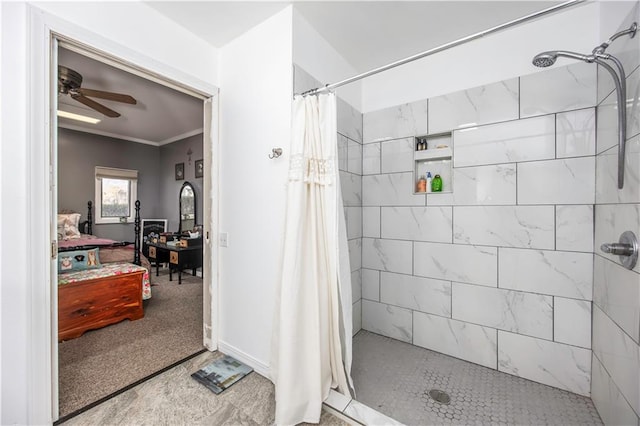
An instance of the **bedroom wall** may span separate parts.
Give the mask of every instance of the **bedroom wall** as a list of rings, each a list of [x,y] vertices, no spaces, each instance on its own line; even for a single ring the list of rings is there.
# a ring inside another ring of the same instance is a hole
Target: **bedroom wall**
[[[161,201],[163,174],[160,165],[160,151],[159,147],[126,141],[98,135],[94,135],[67,129],[59,128],[58,169],[58,209],[70,209],[82,213],[82,220],[86,220],[87,200],[94,200],[95,185],[94,174],[95,166],[102,166],[138,170],[139,174],[138,185],[138,198],[141,202],[141,217],[155,218],[161,210]],[[129,241],[133,239],[135,225],[131,224],[94,224],[93,233],[101,237]],[[170,173],[173,178],[173,167]]]
[[[188,181],[193,185],[196,193],[197,223],[203,224],[203,178],[195,178],[195,161],[203,159],[203,135],[199,134],[170,144],[164,145],[159,148],[159,172],[160,176],[159,185],[159,204],[156,216],[144,216],[147,218],[168,219],[167,230],[172,231],[177,231],[179,227],[179,192],[184,182]],[[174,173],[176,163],[184,163],[185,180],[176,180]],[[187,152],[190,147],[193,152],[190,165]]]

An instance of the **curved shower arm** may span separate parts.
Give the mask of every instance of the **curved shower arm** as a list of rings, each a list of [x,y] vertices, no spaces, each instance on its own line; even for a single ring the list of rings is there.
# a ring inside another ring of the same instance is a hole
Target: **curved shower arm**
[[[633,38],[636,34],[637,28],[637,24],[635,21],[629,28],[624,30],[620,31],[612,36],[605,42],[593,49],[592,54],[603,54],[606,49],[618,38],[624,35],[630,35],[630,38]]]
[[[624,167],[626,136],[626,84],[624,81],[625,75],[622,65],[618,59],[610,55],[605,55],[609,59],[613,61],[621,72],[621,77],[617,74],[615,69],[603,60],[601,58],[603,55],[599,55],[594,58],[594,62],[606,69],[611,75],[614,81],[617,95],[618,113],[618,189],[622,189],[624,182]]]

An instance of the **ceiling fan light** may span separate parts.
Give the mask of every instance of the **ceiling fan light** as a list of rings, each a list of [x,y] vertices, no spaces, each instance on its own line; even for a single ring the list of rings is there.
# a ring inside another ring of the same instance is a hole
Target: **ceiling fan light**
[[[83,115],[60,110],[57,110],[57,113],[58,117],[61,117],[79,121],[92,124],[96,124],[100,122],[101,120],[97,118],[87,116]]]

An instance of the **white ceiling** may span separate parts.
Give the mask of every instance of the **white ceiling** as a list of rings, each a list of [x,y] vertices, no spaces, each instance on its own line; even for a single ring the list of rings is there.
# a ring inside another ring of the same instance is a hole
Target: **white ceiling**
[[[156,145],[161,145],[185,138],[202,132],[203,122],[203,101],[196,98],[121,70],[60,47],[59,52],[58,63],[79,72],[83,76],[82,87],[87,88],[127,94],[133,96],[137,101],[137,105],[132,105],[94,98],[94,100],[121,114],[118,118],[109,118],[85,106],[65,95],[58,95],[59,109],[102,119],[99,124],[89,124],[60,117],[58,126],[131,141]]]
[[[148,5],[216,47],[221,47],[236,37],[289,4],[294,4],[304,17],[359,73],[458,39],[560,3],[556,1],[476,1],[309,1],[275,2],[211,1],[189,2],[175,1],[147,2]]]
[[[555,1],[303,1],[293,2],[251,1],[151,1],[148,5],[214,46],[219,48],[292,3],[307,21],[360,73],[368,70],[512,20],[559,3]],[[60,108],[80,109],[103,120],[99,124],[93,125],[60,118],[59,126],[138,142],[160,145],[202,132],[202,101],[166,87],[62,48],[59,55],[59,64],[72,68],[84,76],[83,87],[129,94],[138,100],[137,106],[94,99],[122,114],[120,118],[108,118],[65,96],[59,98]]]

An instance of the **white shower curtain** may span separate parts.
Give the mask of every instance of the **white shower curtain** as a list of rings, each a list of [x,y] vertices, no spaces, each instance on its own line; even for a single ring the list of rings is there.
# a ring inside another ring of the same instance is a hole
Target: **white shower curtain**
[[[350,273],[345,222],[337,163],[336,94],[305,97],[296,96],[293,103],[292,135],[285,232],[280,286],[276,302],[271,370],[276,392],[276,425],[291,425],[303,422],[318,423],[323,402],[332,387],[346,395],[350,395],[352,315]]]

